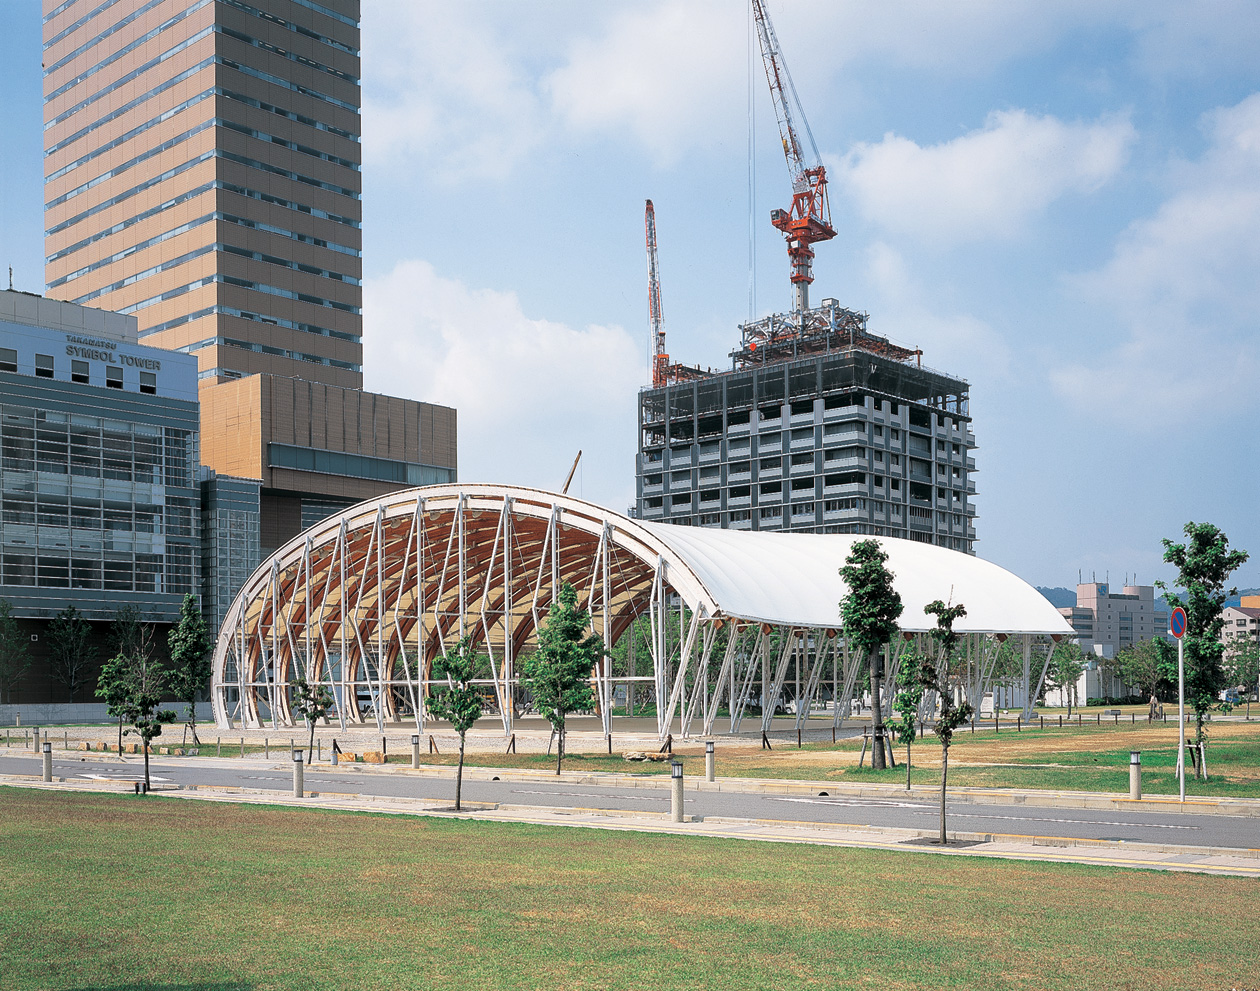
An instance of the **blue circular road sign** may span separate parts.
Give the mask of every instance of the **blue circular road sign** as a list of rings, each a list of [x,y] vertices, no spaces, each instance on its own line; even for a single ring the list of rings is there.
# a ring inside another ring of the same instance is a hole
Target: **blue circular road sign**
[[[1187,617],[1184,609],[1180,607],[1176,607],[1173,611],[1170,618],[1170,631],[1173,637],[1180,640],[1185,635],[1187,624]]]

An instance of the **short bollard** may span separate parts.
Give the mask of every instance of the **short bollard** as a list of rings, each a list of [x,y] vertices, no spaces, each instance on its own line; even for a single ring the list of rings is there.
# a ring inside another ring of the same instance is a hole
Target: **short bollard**
[[[411,738],[412,750],[412,769],[419,769],[420,765],[420,736],[414,733]]]
[[[304,773],[303,752],[300,748],[292,750],[293,770],[293,796],[297,798],[304,798]]]
[[[40,752],[40,729],[37,725],[33,730],[33,744],[32,749],[36,752]]]
[[[1142,799],[1142,784],[1140,751],[1131,751],[1130,760],[1130,799],[1136,801]]]
[[[671,763],[671,816],[673,822],[680,823],[684,821],[683,774],[683,764],[676,760]]]
[[[44,782],[52,782],[52,747],[51,742],[45,741],[42,746],[42,753],[43,773],[42,777]]]
[[[711,782],[715,781],[715,746],[714,741],[706,741],[706,749],[705,753],[706,765],[706,777],[707,781]]]

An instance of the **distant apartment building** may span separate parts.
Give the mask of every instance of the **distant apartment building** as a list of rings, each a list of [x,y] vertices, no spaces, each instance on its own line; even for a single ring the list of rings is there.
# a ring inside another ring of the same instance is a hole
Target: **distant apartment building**
[[[1169,615],[1166,610],[1156,606],[1154,586],[1125,586],[1121,592],[1113,592],[1107,583],[1082,583],[1077,586],[1077,607],[1062,607],[1058,610],[1071,624],[1077,632],[1082,648],[1099,656],[1109,658],[1143,640],[1168,636]]]
[[[193,356],[199,389],[203,462],[218,474],[259,479],[260,551],[267,554],[311,523],[360,500],[423,481],[446,482],[456,478],[456,417],[453,409],[363,391],[359,1],[346,0],[44,0],[45,240],[48,294],[133,315],[143,343]]]
[[[926,542],[974,554],[975,437],[971,430],[968,382],[922,366],[919,352],[902,348],[866,330],[867,317],[826,298],[820,307],[801,314],[781,314],[742,326],[743,346],[732,353],[732,369],[716,372],[672,365],[667,384],[644,388],[639,395],[636,516],[644,519],[686,525],[740,529],[883,535]]]
[[[1121,592],[1113,592],[1108,584],[1092,582],[1077,585],[1077,605],[1073,607],[1060,607],[1058,611],[1066,618],[1076,632],[1083,651],[1094,655],[1078,689],[1079,698],[1125,695],[1129,691],[1103,663],[1143,640],[1168,636],[1169,613],[1156,605],[1154,586],[1125,585]]]
[[[1222,642],[1227,644],[1234,638],[1249,638],[1260,641],[1260,596],[1252,596],[1242,596],[1238,606],[1227,606],[1222,612],[1223,625],[1221,637]]]

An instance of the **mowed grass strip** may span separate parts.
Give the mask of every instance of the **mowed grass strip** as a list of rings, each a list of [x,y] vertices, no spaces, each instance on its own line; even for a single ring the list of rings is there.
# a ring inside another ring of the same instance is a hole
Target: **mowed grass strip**
[[[6,989],[314,989],[471,988],[626,989],[973,988],[1064,989],[1223,988],[1260,983],[1260,968],[1249,949],[1260,937],[1255,880],[1205,876],[482,822],[401,817],[3,788],[0,796],[0,981]]]

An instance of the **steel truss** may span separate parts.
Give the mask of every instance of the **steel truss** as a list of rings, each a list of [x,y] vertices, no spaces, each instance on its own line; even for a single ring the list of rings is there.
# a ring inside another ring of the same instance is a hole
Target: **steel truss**
[[[342,727],[404,723],[423,733],[434,658],[468,635],[490,662],[485,696],[505,735],[512,734],[523,699],[518,666],[562,585],[571,584],[605,644],[615,644],[637,616],[648,616],[651,674],[613,674],[607,657],[590,676],[605,733],[612,733],[611,712],[617,687],[654,686],[658,736],[713,734],[724,702],[729,713],[728,732],[739,732],[750,704],[761,708],[761,729],[768,730],[777,708],[793,703],[796,728],[803,728],[813,708],[829,706],[836,728],[850,716],[862,666],[835,628],[776,626],[726,614],[685,560],[645,525],[580,500],[538,490],[491,485],[451,485],[405,490],[347,510],[297,536],[255,571],[232,603],[216,642],[211,700],[219,726],[282,727],[300,722],[291,705],[292,684],[300,678],[327,686],[336,701],[332,716]],[[989,637],[969,642],[967,696],[980,700],[988,687]],[[1029,689],[1031,638],[1025,637],[1025,698]]]

